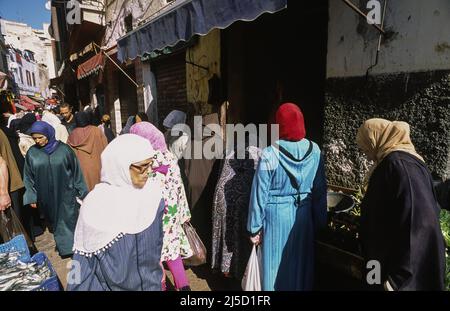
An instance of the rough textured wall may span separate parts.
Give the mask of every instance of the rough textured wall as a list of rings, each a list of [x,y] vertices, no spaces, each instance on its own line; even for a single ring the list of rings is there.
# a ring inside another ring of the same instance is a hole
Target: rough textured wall
[[[450,1],[446,0],[387,0],[384,28],[389,35],[383,42],[377,66],[372,69],[371,73],[376,74],[439,70],[450,70]],[[341,1],[329,0],[329,7],[328,46],[327,64],[327,77],[339,77],[364,76],[367,70],[375,61],[379,33],[376,29],[367,23],[366,19],[361,17]],[[368,0],[351,1],[365,12]],[[380,1],[383,7],[385,1]]]
[[[355,142],[357,130],[364,120],[375,117],[405,121],[411,125],[411,132],[412,140],[420,154],[424,156],[430,170],[442,177],[450,178],[450,71],[434,71],[418,73],[388,74],[369,77],[336,78],[328,79],[326,96],[324,148],[326,158],[327,176],[330,184],[348,187],[355,187],[361,183],[369,168],[370,164],[358,149]]]
[[[221,53],[220,55],[221,48],[220,33],[220,29],[214,29],[208,34],[199,38],[199,42],[195,46],[191,47],[186,50],[186,60],[192,63],[208,68],[208,71],[192,64],[186,63],[186,78],[187,100],[193,106],[195,113],[203,115],[213,113],[213,108],[208,102],[209,90],[208,81],[215,73],[220,79]]]
[[[185,55],[183,51],[179,53],[165,58],[163,57],[151,63],[156,79],[157,93],[157,106],[159,125],[162,126],[162,122],[171,110],[189,111],[189,107],[186,94],[186,72]]]
[[[102,44],[109,48],[116,44],[118,39],[126,34],[126,30],[124,18],[130,14],[132,15],[132,19],[133,29],[134,29],[147,22],[157,14],[161,9],[167,5],[166,0],[115,0],[107,2],[106,7],[105,17],[106,21],[105,40]]]

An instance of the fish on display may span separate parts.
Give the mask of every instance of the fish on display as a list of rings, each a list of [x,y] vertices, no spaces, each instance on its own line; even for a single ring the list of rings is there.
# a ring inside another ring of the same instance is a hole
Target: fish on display
[[[40,266],[36,262],[28,263],[24,263],[19,260],[20,256],[19,252],[13,252],[9,253],[0,253],[0,291],[30,291],[36,289],[46,280],[52,276],[52,273],[48,266],[48,262],[46,259]]]

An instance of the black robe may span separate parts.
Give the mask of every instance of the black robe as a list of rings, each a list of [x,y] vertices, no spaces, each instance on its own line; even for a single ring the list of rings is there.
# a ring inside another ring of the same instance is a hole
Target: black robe
[[[361,206],[361,240],[366,261],[375,260],[380,261],[382,285],[387,280],[395,290],[444,290],[445,258],[445,244],[439,224],[439,209],[433,189],[433,184],[431,175],[425,164],[412,155],[401,151],[395,151],[386,156],[374,171],[370,179],[367,192]]]

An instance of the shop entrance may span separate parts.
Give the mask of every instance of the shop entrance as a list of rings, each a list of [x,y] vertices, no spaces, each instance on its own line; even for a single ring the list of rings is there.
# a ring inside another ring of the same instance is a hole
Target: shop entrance
[[[136,115],[138,111],[137,100],[137,93],[136,86],[131,82],[129,78],[124,75],[121,72],[118,76],[119,88],[119,94],[121,109],[122,124],[124,127],[129,116]],[[130,76],[133,81],[136,81],[135,68],[134,66],[130,66],[125,69],[125,72]]]
[[[257,123],[270,123],[279,104],[283,102],[293,102],[300,106],[304,114],[308,137],[320,144],[322,140],[327,41],[328,11],[327,1],[318,1],[314,4],[303,4],[300,10],[289,8],[274,14],[264,14],[252,22],[237,22],[223,32],[224,47],[223,51],[227,84],[227,94],[230,103],[228,117],[228,122]]]

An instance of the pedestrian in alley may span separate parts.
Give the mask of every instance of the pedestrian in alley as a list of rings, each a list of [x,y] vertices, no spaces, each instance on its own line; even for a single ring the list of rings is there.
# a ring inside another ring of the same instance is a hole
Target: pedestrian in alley
[[[136,122],[135,116],[130,116],[127,120],[125,127],[124,127],[120,133],[120,135],[127,134],[129,133],[131,126],[135,124]]]
[[[64,103],[59,106],[60,110],[60,114],[63,118],[62,122],[60,123],[66,127],[68,134],[70,134],[76,126],[74,115],[72,112],[72,108],[69,103]]]
[[[327,191],[324,165],[320,149],[315,143],[307,139],[303,115],[299,107],[292,103],[283,103],[276,112],[276,122],[279,126],[279,139],[272,145],[263,150],[253,181],[251,193],[247,228],[252,236],[251,241],[255,244],[262,244],[263,290],[269,291],[276,290],[312,290],[314,278],[314,247],[316,232],[322,227],[326,225],[327,209],[326,197]]]
[[[75,118],[77,127],[73,130],[68,139],[68,145],[72,147],[80,163],[84,178],[89,191],[93,189],[95,185],[100,182],[101,160],[101,154],[108,144],[106,137],[98,127],[91,125],[90,120],[91,116],[86,111],[76,113]]]
[[[36,144],[34,140],[31,136],[30,130],[32,125],[37,121],[34,113],[27,113],[20,119],[20,123],[18,124],[19,146],[20,152],[24,159],[30,147]],[[36,237],[44,233],[45,229],[42,222],[43,216],[42,217],[39,208],[30,209],[32,208],[27,204],[24,208],[25,214],[31,214],[32,233],[30,234],[30,238],[34,241]],[[26,227],[27,220],[24,219],[23,221]]]
[[[12,201],[11,203],[11,199],[9,195],[9,176],[8,167],[6,161],[2,158],[4,157],[0,156],[0,211],[3,211],[11,207]]]
[[[214,196],[212,226],[213,227],[212,248],[212,257],[211,268],[219,270],[228,277],[232,277],[238,280],[242,279],[252,248],[248,240],[248,234],[246,227],[252,182],[262,150],[257,147],[257,140],[255,136],[253,142],[249,135],[244,142],[237,142],[222,161],[220,176],[216,186]],[[244,158],[240,157],[244,154]]]
[[[29,149],[25,157],[24,182],[26,190],[24,196],[24,204],[30,204],[33,209],[39,206],[51,228],[59,255],[65,257],[72,255],[73,237],[79,209],[77,198],[83,199],[88,192],[80,166],[79,162],[73,150],[66,143],[56,140],[54,128],[44,121],[37,121],[32,125],[30,132],[36,144]]]
[[[80,265],[73,265],[74,269],[81,268],[80,280],[68,278],[68,290],[75,291],[118,291],[123,290],[146,291],[161,291],[163,271],[160,261],[161,250],[163,238],[162,221],[164,206],[161,186],[157,181],[148,178],[150,172],[155,152],[147,140],[136,135],[126,134],[118,137],[108,145],[102,154],[102,180],[84,200],[76,227],[74,244],[75,254],[73,258]]]
[[[5,134],[0,127],[0,157],[2,157],[7,168],[8,177],[7,192],[11,202],[11,206],[21,222],[28,236],[33,240],[34,238],[33,225],[30,212],[24,205],[22,198],[23,198],[24,184],[22,176],[23,166],[24,160],[20,153],[16,139],[13,139]],[[3,195],[6,195],[5,189],[2,189]],[[16,159],[22,160],[20,162]]]
[[[369,119],[359,128],[356,139],[358,146],[375,164],[371,170],[366,193],[361,206],[361,223],[360,236],[366,261],[376,260],[380,263],[382,284],[386,290],[444,290],[445,256],[445,244],[438,219],[440,211],[433,190],[433,180],[424,160],[417,152],[410,138],[410,128],[408,123],[397,121],[392,122],[384,119]]]
[[[29,215],[24,211],[21,198],[23,191],[24,186],[19,165],[18,165],[13,152],[11,146],[10,142],[4,132],[0,128],[0,157],[3,159],[7,169],[8,179],[7,187],[1,190],[6,198],[6,192],[11,200],[11,205],[19,218],[23,222],[25,219],[27,222],[24,224],[28,234],[31,235],[30,228],[28,221]]]
[[[171,132],[172,128],[177,124],[186,124],[186,115],[184,112],[177,110],[172,110],[166,117],[163,122],[163,126],[165,127],[166,131],[164,134],[168,148],[180,161],[189,141],[189,136],[187,133],[180,131],[179,135],[172,135]]]
[[[52,126],[55,130],[55,136],[56,140],[58,140],[66,144],[69,136],[69,134],[65,126],[61,124],[61,120],[54,114],[48,111],[43,111],[42,121],[46,122]]]
[[[144,122],[149,122],[149,119],[146,113],[140,112],[139,113],[135,115],[135,123]]]
[[[19,148],[21,153],[24,158],[30,147],[34,145],[35,143],[29,132],[31,128],[31,127],[37,120],[36,121],[36,116],[32,113],[26,113],[20,120],[20,122],[18,126],[19,134],[18,132],[19,138]]]
[[[111,128],[111,119],[109,115],[105,114],[106,115],[103,115],[101,119],[101,123],[98,127],[102,130],[103,133],[106,137],[109,144],[115,137],[114,133]]]
[[[182,225],[190,220],[190,212],[186,197],[184,186],[181,177],[177,159],[167,148],[163,133],[158,130],[153,124],[144,121],[131,126],[130,133],[138,135],[148,140],[153,148],[157,151],[154,158],[154,171],[153,178],[159,182],[163,187],[163,195],[165,208],[163,218],[163,225],[164,237],[161,257],[161,261],[166,262],[173,276],[176,289],[181,291],[190,290],[189,281],[186,274],[182,259],[192,256],[193,254],[184,231]]]

